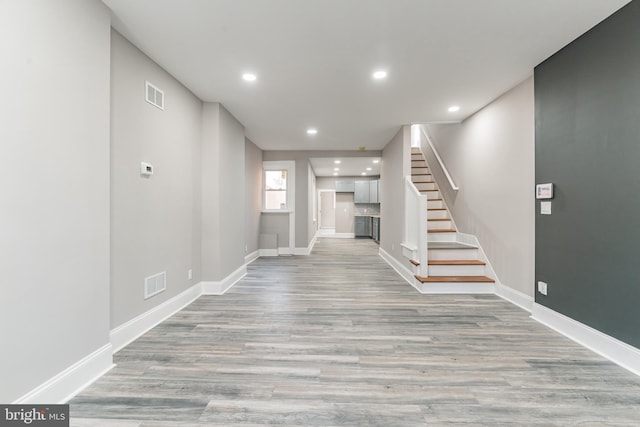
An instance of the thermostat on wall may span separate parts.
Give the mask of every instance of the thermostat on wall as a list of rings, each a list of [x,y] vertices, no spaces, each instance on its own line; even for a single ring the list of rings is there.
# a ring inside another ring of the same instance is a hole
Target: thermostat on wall
[[[142,176],[149,176],[153,175],[153,166],[150,164],[145,162],[141,162],[141,167],[140,172]]]

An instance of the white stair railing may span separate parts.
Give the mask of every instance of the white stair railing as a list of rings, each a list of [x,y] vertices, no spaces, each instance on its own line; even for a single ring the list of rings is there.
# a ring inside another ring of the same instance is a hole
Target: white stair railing
[[[404,233],[403,245],[413,251],[414,260],[419,262],[418,271],[418,275],[422,277],[428,277],[427,238],[427,196],[419,193],[412,180],[410,175],[405,178],[405,210]]]
[[[445,176],[448,182],[451,189],[456,193],[459,189],[459,188],[454,181],[449,171],[432,141],[431,137],[428,130],[425,125],[417,125],[421,131],[420,136],[424,139],[425,145],[420,140],[420,147],[428,147],[434,156],[437,161],[438,165]],[[412,130],[413,133],[413,127]]]

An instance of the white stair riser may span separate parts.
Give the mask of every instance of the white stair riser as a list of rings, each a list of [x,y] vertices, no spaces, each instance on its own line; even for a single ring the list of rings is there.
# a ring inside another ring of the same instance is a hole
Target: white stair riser
[[[428,231],[431,230],[436,230],[451,229],[452,225],[451,221],[428,221]]]
[[[415,185],[415,183],[425,182],[429,182],[433,181],[432,176],[430,175],[416,175],[412,176],[412,181]]]
[[[414,167],[427,167],[426,161],[417,159],[412,159],[411,162],[411,166]]]
[[[435,265],[430,265],[428,268],[429,275],[432,276],[485,276],[485,265],[443,266]]]
[[[427,208],[443,208],[444,206],[444,205],[443,201],[431,201],[427,200]]]
[[[456,232],[455,231],[453,232],[428,233],[428,242],[451,242],[455,241],[456,236]]]
[[[478,249],[428,249],[428,259],[437,260],[471,260],[478,259]]]
[[[429,168],[425,167],[419,167],[415,168],[412,168],[412,174],[429,174]]]
[[[418,283],[417,285],[420,292],[424,294],[491,294],[495,293],[495,283],[423,283],[425,284]]]
[[[448,213],[446,210],[428,210],[427,215],[427,219],[438,219],[449,218]]]
[[[435,183],[436,182],[425,182],[423,183],[414,183],[414,184],[419,191],[432,190],[436,190],[438,189]]]
[[[439,191],[431,191],[427,192],[422,192],[420,193],[427,196],[427,200],[432,200],[441,199],[442,197]]]

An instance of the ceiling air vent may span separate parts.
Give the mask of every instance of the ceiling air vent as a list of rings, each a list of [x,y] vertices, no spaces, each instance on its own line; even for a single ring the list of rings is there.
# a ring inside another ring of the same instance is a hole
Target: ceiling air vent
[[[157,87],[150,83],[151,82],[146,81],[146,101],[160,109],[164,111],[164,92]]]
[[[166,290],[166,272],[162,272],[149,277],[145,278],[144,287],[144,299],[147,299],[165,290]]]

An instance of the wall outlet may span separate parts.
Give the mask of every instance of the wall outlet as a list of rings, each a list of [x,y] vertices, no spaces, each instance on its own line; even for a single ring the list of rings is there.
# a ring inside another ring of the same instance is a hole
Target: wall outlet
[[[192,269],[189,269],[188,272],[188,280],[192,280],[193,275],[192,274]]]
[[[540,281],[537,282],[538,292],[546,296],[547,294],[547,290],[548,284],[544,282]]]

